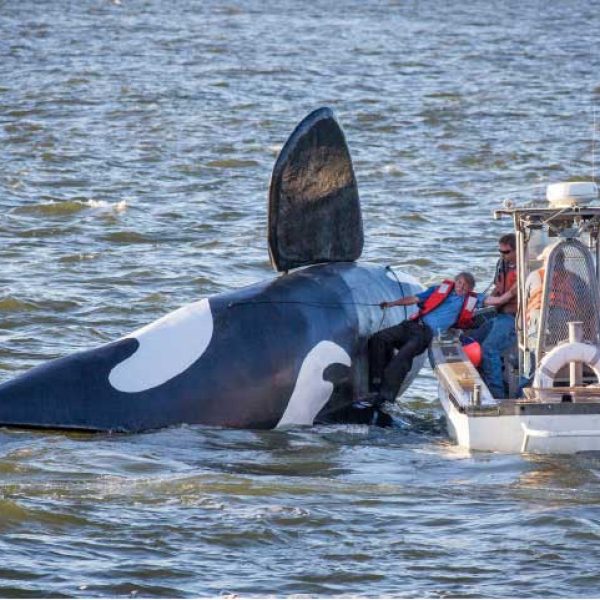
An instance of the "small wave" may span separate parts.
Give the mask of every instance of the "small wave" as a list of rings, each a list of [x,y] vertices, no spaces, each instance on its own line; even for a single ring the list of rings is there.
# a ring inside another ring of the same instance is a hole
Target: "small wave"
[[[212,279],[207,276],[200,276],[192,279],[192,283],[196,286],[200,286],[200,287],[204,288],[208,286],[215,286],[216,282]]]
[[[117,243],[124,244],[130,244],[153,243],[154,240],[142,234],[136,232],[130,231],[117,231],[104,236],[104,240]]]
[[[40,308],[37,304],[23,300],[17,298],[12,296],[7,296],[0,299],[0,313],[23,312],[32,312],[38,310]]]
[[[19,312],[30,312],[47,310],[53,313],[60,312],[65,312],[77,308],[79,304],[71,300],[58,300],[48,299],[38,302],[34,302],[17,298],[10,295],[0,299],[0,312],[4,313]]]
[[[204,48],[204,51],[210,54],[224,54],[228,52],[227,46],[209,45]]]
[[[461,100],[463,96],[459,93],[447,92],[432,92],[426,95],[427,98],[430,98],[442,100]]]
[[[5,527],[8,524],[21,523],[27,520],[28,512],[16,502],[2,498],[0,501],[0,509],[2,516],[2,523]],[[0,472],[7,473],[6,469],[2,469]],[[19,469],[15,469],[16,472]]]
[[[420,222],[425,223],[429,223],[431,219],[427,218],[423,213],[412,212],[414,213],[403,214],[400,218],[401,221]]]
[[[43,130],[43,126],[35,122],[23,120],[15,123],[8,123],[4,128],[7,134],[22,134],[35,133],[39,132]]]
[[[238,168],[248,168],[252,167],[259,166],[258,162],[254,160],[230,159],[222,159],[208,162],[206,166],[213,168],[223,168],[227,169]]]
[[[16,232],[17,237],[26,239],[47,238],[63,236],[76,233],[79,231],[78,227],[72,226],[59,226],[55,227],[44,227],[27,229]]]
[[[438,198],[436,197],[447,198],[464,198],[465,194],[463,191],[443,188],[445,189],[441,189],[423,190],[419,192],[425,197]]]
[[[16,208],[11,212],[18,214],[30,214],[46,216],[58,215],[56,216],[75,214],[86,208],[81,202],[69,200],[67,201],[54,201],[24,206]]]
[[[76,301],[72,300],[45,299],[35,304],[41,310],[48,310],[53,313],[58,312],[67,312],[76,309],[80,307],[80,303]]]
[[[163,304],[167,298],[164,293],[158,292],[153,292],[141,298],[139,302],[142,303],[156,304],[163,305]]]
[[[243,9],[237,6],[227,5],[228,6],[224,6],[217,11],[218,12],[225,15],[230,16],[234,16],[241,15],[244,13]]]
[[[472,208],[474,201],[460,201],[456,201],[443,203],[438,203],[438,206],[441,207],[443,206],[446,210],[451,210],[465,208]]]
[[[405,172],[400,169],[397,165],[391,164],[389,165],[385,165],[381,168],[381,172],[385,173],[384,174],[396,176],[400,177],[405,175]]]
[[[22,523],[25,522],[36,522],[47,525],[72,526],[84,526],[89,524],[85,517],[64,512],[57,512],[52,509],[24,508],[16,503],[9,500],[0,500],[0,508],[2,512],[4,522]],[[40,490],[36,485],[20,484],[14,484],[13,491],[18,494],[24,493],[30,496],[40,492],[43,495],[46,491],[45,486],[42,485]]]
[[[48,116],[48,110],[41,108],[33,107],[35,108],[17,108],[6,111],[5,115],[10,117],[22,119],[30,117],[35,118]]]
[[[375,123],[386,119],[388,115],[383,115],[376,112],[371,112],[367,113],[358,113],[357,118],[358,122],[363,123]]]
[[[402,128],[397,124],[385,124],[381,125],[377,125],[373,127],[373,131],[378,133],[387,134],[393,134],[399,131]]]
[[[98,253],[78,253],[76,254],[64,256],[58,259],[58,262],[66,264],[75,263],[95,259],[98,255]]]
[[[87,209],[93,209],[102,212],[114,212],[119,213],[124,212],[127,208],[127,201],[123,200],[113,203],[102,200],[86,199],[88,200],[69,200],[45,202],[16,208],[11,212],[18,214],[30,214],[46,216],[59,216],[75,214]]]
[[[99,211],[108,212],[113,212],[120,213],[125,212],[128,206],[126,199],[114,202],[110,202],[102,200],[89,199],[84,203],[88,207]]]
[[[411,266],[427,267],[435,264],[435,261],[431,259],[422,257],[420,258],[415,258],[415,259],[411,261]]]

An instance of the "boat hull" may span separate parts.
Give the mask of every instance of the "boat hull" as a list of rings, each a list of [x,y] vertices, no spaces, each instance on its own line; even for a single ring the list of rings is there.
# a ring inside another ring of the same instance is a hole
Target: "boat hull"
[[[580,452],[600,452],[600,407],[596,413],[588,412],[581,414],[554,414],[505,415],[495,414],[469,415],[461,411],[450,398],[450,392],[440,385],[439,394],[440,401],[445,412],[448,431],[451,438],[461,447],[471,450],[516,454],[520,453],[543,454],[572,454]]]
[[[541,397],[497,400],[493,398],[479,373],[467,358],[457,340],[436,340],[432,344],[430,358],[439,382],[439,399],[445,413],[449,435],[460,446],[471,451],[488,451],[504,453],[569,454],[580,452],[600,451],[600,397],[597,388],[584,388],[573,390],[562,388],[545,392]]]

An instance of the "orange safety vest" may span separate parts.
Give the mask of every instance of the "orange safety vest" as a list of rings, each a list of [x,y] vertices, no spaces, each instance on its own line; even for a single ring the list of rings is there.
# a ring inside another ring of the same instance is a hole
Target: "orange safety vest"
[[[497,265],[494,282],[497,293],[493,295],[501,295],[510,290],[517,281],[517,275],[516,268],[505,267],[504,261],[501,258]],[[516,314],[517,310],[517,297],[516,297],[498,308],[498,312],[510,314]]]
[[[550,293],[550,300],[551,306],[565,309],[573,313],[576,312],[578,304],[577,297],[573,287],[572,274],[565,272],[560,272],[554,271],[553,276],[553,288],[556,283],[563,284],[555,286],[563,288],[558,290],[552,290]],[[541,310],[542,298],[544,283],[545,269],[541,267],[538,271],[540,279],[540,285],[535,287],[528,299],[526,313],[528,321],[532,312],[537,310]]]
[[[454,289],[455,283],[453,280],[444,280],[441,285],[437,287],[425,301],[423,305],[418,312],[410,317],[413,321],[428,314],[440,306],[448,297]],[[473,292],[469,292],[465,295],[465,299],[455,325],[461,329],[467,329],[473,326],[473,316],[476,309],[478,295]]]

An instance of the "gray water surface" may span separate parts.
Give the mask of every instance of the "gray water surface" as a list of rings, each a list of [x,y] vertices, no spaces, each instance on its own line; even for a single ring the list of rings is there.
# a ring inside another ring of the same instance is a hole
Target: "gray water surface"
[[[492,278],[497,238],[510,224],[491,221],[491,213],[504,198],[525,199],[544,193],[538,186],[568,178],[590,178],[594,170],[594,107],[600,104],[600,2],[577,0],[563,3],[418,1],[222,2],[105,0],[40,2],[9,0],[0,4],[0,377],[4,380],[44,361],[117,338],[186,303],[273,276],[266,249],[266,193],[274,157],[299,119],[319,105],[333,106],[343,126],[353,155],[363,208],[366,260],[398,265],[428,284],[464,268],[473,270],[483,290]],[[600,457],[527,457],[464,453],[447,441],[433,375],[426,369],[396,409],[397,425],[391,429],[360,426],[318,427],[282,432],[233,431],[187,426],[132,436],[86,435],[0,430],[0,596],[179,597],[227,594],[459,597],[599,597]]]

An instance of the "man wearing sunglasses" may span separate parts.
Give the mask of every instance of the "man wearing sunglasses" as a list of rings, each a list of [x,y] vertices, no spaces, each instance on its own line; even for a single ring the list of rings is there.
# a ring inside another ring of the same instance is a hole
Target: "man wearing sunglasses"
[[[495,398],[501,398],[505,397],[501,355],[516,343],[515,318],[517,308],[516,238],[512,232],[502,236],[499,240],[498,247],[500,258],[497,263],[493,289],[485,304],[495,306],[498,314],[487,322],[476,331],[472,333],[471,337],[480,342],[482,347],[482,360],[481,369],[483,377],[490,391]]]

